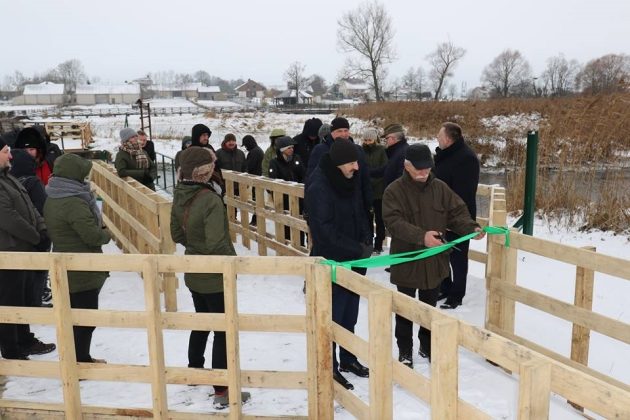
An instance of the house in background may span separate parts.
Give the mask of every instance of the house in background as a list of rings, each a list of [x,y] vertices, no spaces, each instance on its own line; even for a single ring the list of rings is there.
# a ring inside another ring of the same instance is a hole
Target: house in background
[[[109,85],[77,85],[75,97],[77,105],[114,104],[134,104],[141,96],[140,84],[131,83],[133,84]]]
[[[223,101],[227,99],[227,94],[221,91],[220,86],[202,86],[198,88],[198,100],[208,100]]]
[[[250,79],[246,82],[236,87],[235,90],[237,93],[239,98],[263,98],[265,94],[266,88],[261,84]]]
[[[0,87],[0,100],[10,100],[18,96],[19,92],[17,87],[13,85],[8,85],[10,86],[4,86]]]
[[[180,98],[195,99],[199,96],[198,89],[203,86],[199,81],[194,83],[167,85],[163,84],[159,84],[148,86],[147,90],[150,92],[152,98],[161,99]]]
[[[344,98],[365,98],[370,96],[372,90],[368,84],[363,81],[359,79],[352,79],[349,78],[340,80],[339,85],[339,93],[343,95]]]
[[[29,84],[25,85],[22,95],[16,96],[12,102],[15,105],[63,105],[65,98],[65,88],[64,84],[58,84],[50,82],[43,82],[39,84]]]
[[[286,90],[274,97],[274,103],[277,105],[287,105],[308,104],[313,104],[313,96],[305,91],[300,90],[298,95],[295,89],[289,89],[291,90]]]

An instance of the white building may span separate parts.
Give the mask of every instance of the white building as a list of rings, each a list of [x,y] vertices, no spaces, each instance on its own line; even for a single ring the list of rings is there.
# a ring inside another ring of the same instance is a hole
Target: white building
[[[76,89],[76,105],[82,105],[109,104],[134,104],[141,96],[140,85],[134,83],[132,84],[108,85],[79,85]]]
[[[43,82],[39,84],[29,84],[25,85],[22,95],[15,97],[12,101],[14,105],[61,105],[64,103],[65,93],[64,84],[57,84],[49,82]]]
[[[221,91],[220,86],[202,86],[198,88],[198,99],[203,100],[214,100],[219,101],[227,99],[227,95]]]
[[[366,83],[360,80],[354,79],[342,79],[339,84],[339,92],[346,98],[360,98],[365,97],[370,94],[371,90],[370,86]]]

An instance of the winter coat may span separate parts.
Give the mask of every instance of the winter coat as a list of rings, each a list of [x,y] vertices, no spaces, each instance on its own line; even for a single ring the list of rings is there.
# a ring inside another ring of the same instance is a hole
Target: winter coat
[[[365,158],[365,154],[361,146],[355,145],[359,155],[358,163],[359,167],[360,187],[362,194],[363,204],[367,214],[371,210],[373,200],[370,182],[370,178],[369,169]],[[331,146],[334,140],[331,135],[327,135],[322,142],[315,147],[312,152],[310,157],[305,179],[305,189],[307,189],[310,182],[309,178],[314,171],[319,165],[321,157],[325,154],[329,152]],[[349,140],[353,141],[351,137]]]
[[[147,157],[149,162],[149,168],[138,168],[135,158],[129,153],[123,150],[119,150],[116,155],[115,160],[115,167],[117,172],[120,177],[130,177],[136,180],[142,184],[155,191],[154,181],[157,177],[157,167],[154,161]],[[147,154],[143,150],[142,153]]]
[[[382,202],[383,219],[386,227],[392,237],[390,253],[394,254],[417,250],[425,249],[424,240],[425,233],[431,230],[444,233],[448,229],[459,235],[465,235],[473,232],[479,225],[471,219],[465,204],[443,181],[431,174],[425,183],[414,181],[405,170],[401,177],[388,186],[385,190]],[[449,254],[445,252],[425,259],[391,266],[391,283],[399,286],[424,290],[437,288],[449,273]]]
[[[476,194],[479,181],[480,168],[480,164],[476,154],[463,140],[461,140],[444,149],[436,148],[435,165],[434,174],[449,186],[466,204],[472,218],[476,219]]]
[[[403,139],[389,147],[386,148],[386,153],[388,159],[386,165],[376,169],[372,169],[369,176],[377,178],[382,177],[384,181],[385,187],[386,187],[401,176],[403,174],[405,155],[406,151],[409,146],[406,139]]]
[[[250,137],[251,138],[243,139],[243,144],[248,151],[246,158],[246,172],[253,175],[262,175],[262,162],[264,157],[264,153],[261,148],[257,144],[255,139]]]
[[[94,213],[88,200],[76,194],[89,192],[89,185],[83,180],[88,176],[92,166],[92,162],[72,154],[65,154],[56,161],[55,171],[47,189],[48,198],[44,207],[44,216],[48,229],[49,236],[53,242],[53,252],[92,253],[102,253],[102,246],[108,243],[111,238],[107,230],[102,229],[100,221]],[[70,292],[74,293],[101,288],[110,273],[100,271],[69,271],[68,276]],[[75,185],[72,189],[68,189],[62,194],[54,193],[58,180]]]
[[[40,243],[41,236],[45,234],[46,227],[44,223],[44,219],[39,214],[33,205],[26,191],[18,179],[9,174],[8,168],[0,169],[0,251],[35,251],[36,246]]]
[[[295,153],[300,155],[300,156],[305,167],[307,169],[310,155],[315,146],[321,142],[318,136],[318,130],[322,125],[322,121],[317,118],[312,118],[307,120],[304,124],[302,132],[293,138],[295,145]],[[312,140],[308,137],[313,137]]]
[[[363,251],[362,243],[370,243],[372,235],[369,230],[367,216],[362,201],[361,180],[358,173],[353,176],[354,187],[351,194],[343,194],[335,187],[335,183],[329,177],[330,171],[340,171],[330,161],[328,152],[321,159],[319,167],[312,174],[305,200],[305,205],[308,216],[308,223],[313,243],[311,256],[320,256],[337,261],[346,261],[360,258]]]
[[[269,177],[275,179],[281,179],[287,181],[302,183],[305,175],[305,168],[299,155],[293,153],[291,161],[287,161],[279,150],[276,157],[270,162]]]
[[[10,170],[10,174],[17,178],[26,190],[31,201],[40,215],[43,215],[43,209],[46,198],[46,193],[43,185],[41,181],[36,175],[36,161],[25,150],[19,149],[12,150],[12,165]]]
[[[223,147],[216,152],[217,160],[216,164],[220,169],[224,170],[230,170],[240,172],[247,172],[246,161],[245,153],[237,148],[229,149]]]
[[[276,154],[276,150],[274,145],[272,144],[265,150],[262,162],[262,175],[269,177],[269,169],[271,160],[275,158]]]
[[[366,162],[370,170],[375,168],[379,168],[385,166],[388,160],[385,146],[378,144],[372,145],[363,145],[363,149],[366,157]],[[384,188],[384,179],[381,177],[371,177],[370,181],[374,200],[382,199]]]
[[[156,156],[155,147],[154,143],[150,140],[147,139],[147,140],[143,149],[147,154],[152,161],[156,162]]]
[[[170,227],[172,239],[177,243],[185,245],[185,255],[225,255],[234,256],[236,253],[229,235],[228,222],[226,209],[220,196],[216,194],[210,185],[188,182],[179,182],[175,188],[172,207]],[[198,293],[218,293],[223,291],[223,278],[222,273],[185,273],[185,284],[191,290]],[[188,207],[187,220],[184,219]]]

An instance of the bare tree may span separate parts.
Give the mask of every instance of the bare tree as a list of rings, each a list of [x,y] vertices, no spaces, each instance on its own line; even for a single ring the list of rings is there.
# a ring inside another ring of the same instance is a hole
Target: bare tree
[[[507,97],[512,94],[521,94],[532,84],[531,67],[527,61],[518,50],[514,50],[506,49],[501,53],[488,65],[484,69],[482,75],[482,82],[489,86],[493,94],[498,96]]]
[[[300,103],[300,93],[308,84],[308,78],[304,75],[305,70],[305,66],[299,61],[294,61],[284,73],[284,78],[287,83],[288,90],[295,89],[296,93],[296,103]]]
[[[317,74],[314,74],[310,76],[310,84],[312,88],[315,95],[324,95],[326,92],[328,88],[326,82],[326,81],[321,75]]]
[[[435,50],[427,56],[430,66],[429,78],[432,82],[435,93],[434,98],[436,100],[440,98],[445,84],[446,80],[453,75],[453,71],[458,61],[465,55],[466,51],[464,48],[454,46],[450,40],[449,42],[440,43]]]
[[[597,93],[609,93],[621,91],[627,88],[630,82],[630,56],[623,54],[608,54],[596,59],[589,61],[579,73],[576,79],[577,83],[583,92],[596,94]]]
[[[547,66],[545,70],[542,74],[542,78],[544,83],[544,89],[552,96],[563,96],[573,91],[575,78],[579,70],[579,63],[575,60],[567,60],[562,53],[557,56],[551,57],[547,60]]]
[[[193,81],[202,83],[207,86],[210,86],[212,77],[207,71],[203,70],[199,70],[194,73],[193,77]]]
[[[79,60],[75,59],[65,61],[57,66],[56,70],[61,80],[66,86],[66,90],[70,92],[75,92],[77,84],[84,83],[87,79],[83,66]]]
[[[401,80],[402,87],[408,91],[407,99],[421,99],[422,91],[424,84],[424,71],[421,66],[416,69],[410,67]]]
[[[338,22],[339,27],[337,33],[339,46],[345,52],[358,53],[359,59],[350,59],[346,64],[348,71],[352,76],[370,80],[370,84],[374,90],[377,102],[383,100],[382,88],[385,72],[385,65],[392,62],[395,57],[395,53],[393,44],[394,30],[389,16],[383,5],[375,1],[368,1],[359,5],[355,10],[345,13]]]

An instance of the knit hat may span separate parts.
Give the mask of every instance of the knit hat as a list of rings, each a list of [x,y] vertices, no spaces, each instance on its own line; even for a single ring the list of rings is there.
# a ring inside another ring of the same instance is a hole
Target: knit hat
[[[386,127],[385,127],[383,135],[380,137],[385,138],[389,135],[395,133],[404,133],[404,130],[401,124],[391,124]]]
[[[229,141],[235,141],[236,143],[236,137],[234,134],[230,133],[229,133],[225,135],[223,141],[222,140],[222,145],[228,142]]]
[[[121,143],[125,143],[126,142],[131,138],[135,136],[137,136],[137,132],[133,129],[128,127],[122,129],[119,134],[120,134]]]
[[[362,133],[362,137],[365,141],[366,139],[377,140],[378,138],[378,130],[375,128],[369,127],[371,128],[365,128]]]
[[[7,144],[0,135],[0,150],[2,150],[6,145],[7,147]]]
[[[350,127],[348,120],[342,117],[335,117],[331,122],[331,132],[341,128],[349,129]]]
[[[433,167],[433,161],[432,154],[428,146],[424,144],[413,144],[407,148],[405,155],[405,159],[411,162],[413,166],[417,169],[425,169]]]
[[[182,179],[192,179],[194,170],[199,167],[211,164],[213,161],[211,151],[206,148],[195,146],[191,146],[181,152],[180,159],[180,174]]]
[[[185,150],[187,148],[192,145],[192,140],[191,136],[184,136],[182,139],[182,146],[181,150]]]
[[[283,136],[281,137],[276,139],[276,149],[281,151],[282,152],[288,148],[294,145],[295,145],[295,143],[291,137],[287,136]]]
[[[271,133],[269,137],[271,138],[269,139],[283,136],[286,136],[286,132],[284,129],[278,128],[274,128]]]
[[[324,139],[327,135],[329,135],[331,131],[331,127],[330,124],[325,123],[319,128],[318,132],[318,136],[320,139]]]
[[[348,140],[343,139],[339,139],[334,141],[330,149],[329,156],[330,154],[331,161],[335,166],[339,166],[348,163],[358,161],[359,156],[355,144]]]
[[[34,148],[39,149],[45,152],[45,147],[46,147],[44,138],[40,135],[39,131],[32,127],[25,127],[18,133],[15,144],[15,148],[23,149],[30,148]]]
[[[311,118],[306,121],[304,125],[303,132],[306,136],[311,137],[317,137],[319,128],[323,125],[322,121],[318,118]]]

